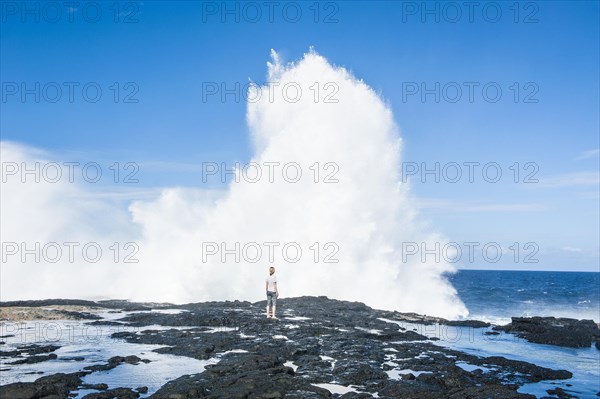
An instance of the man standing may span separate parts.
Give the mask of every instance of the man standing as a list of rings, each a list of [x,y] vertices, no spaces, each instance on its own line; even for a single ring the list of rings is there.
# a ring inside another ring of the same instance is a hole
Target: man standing
[[[275,268],[270,266],[269,271],[269,275],[266,279],[266,285],[267,303],[266,307],[267,317],[268,318],[278,319],[275,315],[276,311],[276,303],[278,296],[277,280],[275,274]],[[270,307],[272,304],[272,312],[270,315]]]

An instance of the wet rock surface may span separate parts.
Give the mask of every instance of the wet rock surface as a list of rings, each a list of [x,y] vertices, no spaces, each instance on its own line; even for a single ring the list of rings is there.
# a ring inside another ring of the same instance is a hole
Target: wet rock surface
[[[265,319],[264,302],[210,302],[177,306],[128,304],[129,313],[117,321],[95,320],[87,324],[117,323],[131,328],[112,334],[112,338],[136,344],[164,345],[155,352],[205,360],[212,359],[211,364],[168,382],[148,397],[155,399],[230,398],[371,398],[534,398],[516,391],[523,384],[548,380],[570,379],[573,375],[567,370],[555,370],[498,356],[488,357],[476,356],[436,345],[436,340],[443,339],[443,329],[464,326],[478,328],[489,324],[476,321],[449,322],[442,319],[412,314],[374,310],[361,303],[332,300],[325,297],[282,298],[278,304],[279,320]],[[149,360],[124,354],[108,359],[107,363],[88,366],[78,373],[46,376],[29,383],[10,384],[0,387],[0,399],[41,398],[52,399],[69,397],[76,389],[92,389],[98,392],[86,394],[83,398],[135,398],[147,395],[148,388],[143,386],[122,387],[109,389],[107,384],[86,385],[81,379],[85,375],[114,369],[124,363],[136,366]],[[123,310],[121,301],[106,301],[107,309]],[[36,356],[51,354],[52,348],[32,348]],[[415,323],[428,326],[438,334],[429,334],[416,328]],[[152,308],[170,309],[174,312],[149,312]],[[557,390],[554,395],[569,393]],[[98,306],[98,301],[89,306]]]
[[[139,392],[134,391],[128,388],[115,388],[117,389],[108,390],[103,392],[87,394],[88,395],[83,396],[83,399],[135,399],[140,396]]]
[[[127,363],[130,364],[135,365],[141,362],[148,363],[151,361],[147,359],[141,359],[136,356],[132,355],[124,357],[120,356],[111,357],[106,364],[100,365],[96,365],[84,367],[84,370],[95,371],[106,371],[111,370],[123,363]]]
[[[81,383],[81,378],[86,373],[79,373],[65,374],[60,373],[49,376],[41,377],[34,382],[28,383],[17,383],[5,385],[0,387],[0,398],[5,399],[33,399],[42,398],[49,399],[68,398],[71,391],[76,389]]]
[[[17,348],[13,350],[0,350],[0,361],[6,366],[24,364],[31,364],[43,362],[49,360],[57,359],[57,354],[51,353],[60,348],[58,345],[47,345],[29,344],[27,345],[23,345],[17,346]],[[7,370],[10,368],[0,368],[3,370]]]
[[[0,356],[5,357],[11,357],[27,355],[36,355],[48,353],[53,352],[61,347],[54,345],[47,345],[29,344],[27,345],[21,345],[16,348],[18,349],[7,351],[0,351]]]
[[[493,328],[498,331],[503,331],[514,334],[531,342],[545,344],[576,348],[589,347],[594,343],[596,348],[600,349],[600,330],[597,324],[592,320],[579,320],[566,318],[544,317],[513,317],[510,324]]]

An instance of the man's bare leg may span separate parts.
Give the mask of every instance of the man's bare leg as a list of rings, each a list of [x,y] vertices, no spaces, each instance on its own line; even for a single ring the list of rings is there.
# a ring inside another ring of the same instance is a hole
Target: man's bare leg
[[[266,317],[269,318],[270,318],[269,310],[269,306],[267,303],[266,310]]]
[[[275,317],[276,311],[276,305],[273,305],[272,310],[272,318],[276,319],[276,315]]]

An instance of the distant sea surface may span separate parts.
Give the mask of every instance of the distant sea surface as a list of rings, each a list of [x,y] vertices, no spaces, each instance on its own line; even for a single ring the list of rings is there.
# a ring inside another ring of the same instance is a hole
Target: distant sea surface
[[[521,271],[467,270],[460,270],[455,274],[448,277],[469,310],[469,318],[478,319],[503,324],[509,322],[511,316],[545,316],[566,317],[580,319],[591,319],[600,322],[600,272],[567,272]]]

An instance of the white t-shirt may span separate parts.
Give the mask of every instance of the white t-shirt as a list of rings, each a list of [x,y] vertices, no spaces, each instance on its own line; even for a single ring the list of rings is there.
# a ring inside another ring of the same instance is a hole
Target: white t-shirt
[[[275,292],[276,291],[275,284],[277,281],[275,274],[271,274],[273,275],[269,275],[266,279],[267,287],[267,291]]]

